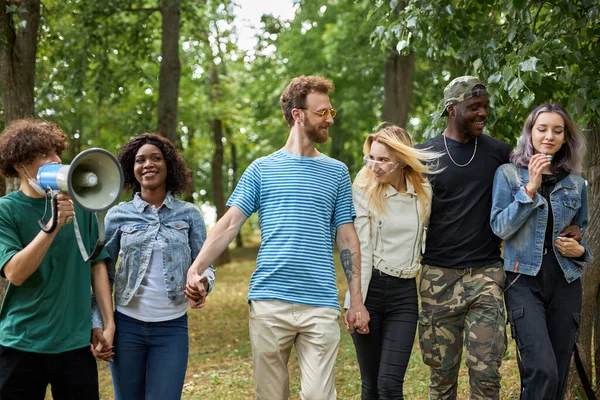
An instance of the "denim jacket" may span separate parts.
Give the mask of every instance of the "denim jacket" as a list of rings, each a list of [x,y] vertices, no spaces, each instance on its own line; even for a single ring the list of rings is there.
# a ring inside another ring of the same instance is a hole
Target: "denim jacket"
[[[538,193],[531,199],[523,189],[529,180],[528,170],[511,164],[504,164],[498,168],[495,174],[493,189],[493,201],[491,215],[491,228],[498,237],[504,240],[504,270],[536,276],[541,267],[548,212],[547,201]],[[588,217],[587,192],[584,179],[578,175],[571,173],[556,184],[550,195],[554,221],[552,241],[556,257],[568,282],[572,282],[580,277],[583,269],[583,262],[592,262],[592,253],[583,239],[580,244],[586,249],[582,262],[562,255],[555,247],[554,240],[568,225],[575,224],[579,226],[583,235],[587,227]]]
[[[202,215],[198,207],[190,203],[178,200],[168,193],[161,207],[157,209],[140,198],[137,192],[132,201],[121,203],[109,210],[105,219],[106,233],[106,247],[112,259],[106,263],[111,287],[114,283],[115,297],[115,304],[123,306],[127,305],[136,293],[148,267],[153,249],[153,243],[156,239],[162,248],[165,284],[168,298],[177,304],[186,300],[183,292],[186,282],[188,269],[200,250],[206,238],[206,230]],[[207,277],[209,292],[212,288],[215,275],[213,267],[209,267],[203,274]],[[99,312],[94,312],[94,327],[102,326]],[[116,270],[117,257],[119,261],[119,266]]]

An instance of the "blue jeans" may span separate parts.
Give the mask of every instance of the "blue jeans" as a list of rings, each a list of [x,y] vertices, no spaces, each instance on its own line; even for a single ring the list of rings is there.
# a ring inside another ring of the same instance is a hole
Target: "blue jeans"
[[[115,394],[115,400],[168,400],[181,398],[186,371],[189,347],[188,336],[188,319],[187,314],[177,319],[160,322],[144,322],[127,316],[115,311],[116,330],[114,342],[114,362],[110,364]]]
[[[578,333],[581,309],[582,291],[580,279],[570,283],[566,281],[564,274],[552,252],[548,252],[543,258],[542,266],[536,277],[507,272],[505,300],[513,337],[517,345],[519,356],[518,361],[522,384],[521,400],[539,399],[550,400],[563,399],[566,389],[570,363]]]
[[[370,316],[370,334],[362,335],[355,332],[352,336],[354,343],[361,373],[362,385],[362,400],[403,399],[403,389],[404,377],[410,357],[417,328],[418,312],[418,301],[416,283],[415,279],[402,279],[381,273],[377,270],[373,270],[373,274],[370,282],[365,304]]]

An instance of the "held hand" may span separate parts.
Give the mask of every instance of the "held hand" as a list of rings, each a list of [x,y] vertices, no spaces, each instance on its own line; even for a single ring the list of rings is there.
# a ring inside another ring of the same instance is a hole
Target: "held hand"
[[[585,248],[578,243],[575,239],[571,238],[567,238],[559,237],[555,242],[556,249],[560,252],[562,256],[566,257],[575,258],[582,256],[585,252]]]
[[[113,353],[114,346],[112,346],[112,342],[114,335],[114,327],[111,329],[103,330],[99,328],[93,328],[90,349],[92,353],[96,359],[101,360],[108,362],[113,362],[114,351]]]
[[[528,191],[535,193],[541,185],[542,181],[542,171],[551,164],[546,155],[542,154],[534,154],[531,158],[528,166],[529,176],[529,181],[526,186]]]
[[[188,271],[187,283],[185,288],[184,293],[189,303],[192,308],[200,308],[204,307],[206,299],[208,288],[208,281],[206,277],[201,275],[198,275],[195,268],[190,268]]]
[[[344,321],[347,328],[351,334],[356,330],[359,334],[367,334],[370,332],[369,328],[370,316],[368,312],[363,304],[357,305],[351,305],[344,317]]]
[[[60,192],[57,197],[58,221],[56,229],[60,229],[63,225],[68,224],[75,214],[72,198],[68,194]],[[46,226],[50,227],[52,223],[52,218]]]

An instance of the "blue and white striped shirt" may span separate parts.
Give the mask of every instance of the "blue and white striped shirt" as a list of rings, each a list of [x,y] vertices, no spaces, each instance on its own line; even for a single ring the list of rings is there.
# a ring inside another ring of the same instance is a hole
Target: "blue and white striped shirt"
[[[325,306],[339,309],[338,296],[333,258],[333,249],[336,230],[339,225],[353,222],[355,215],[352,199],[350,176],[347,167],[342,162],[323,155],[312,157],[296,156],[282,149],[270,155],[257,159],[245,171],[227,204],[241,209],[247,217],[258,210],[262,241],[257,260],[257,267],[250,280],[248,300],[276,300],[314,306]]]

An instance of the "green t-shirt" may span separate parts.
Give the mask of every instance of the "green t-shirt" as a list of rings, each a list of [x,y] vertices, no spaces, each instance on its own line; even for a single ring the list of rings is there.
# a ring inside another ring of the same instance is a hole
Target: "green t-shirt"
[[[78,248],[73,223],[61,227],[38,269],[20,286],[9,284],[0,311],[0,345],[29,352],[54,354],[89,346],[92,326],[91,321],[91,262],[85,263]],[[44,213],[46,199],[32,198],[16,190],[0,199],[0,272],[13,256],[27,246],[40,232],[38,221]],[[83,241],[89,254],[94,246],[98,237],[96,216],[75,206],[76,215]],[[95,262],[109,257],[105,248]],[[48,200],[47,221],[50,214],[50,201]]]

